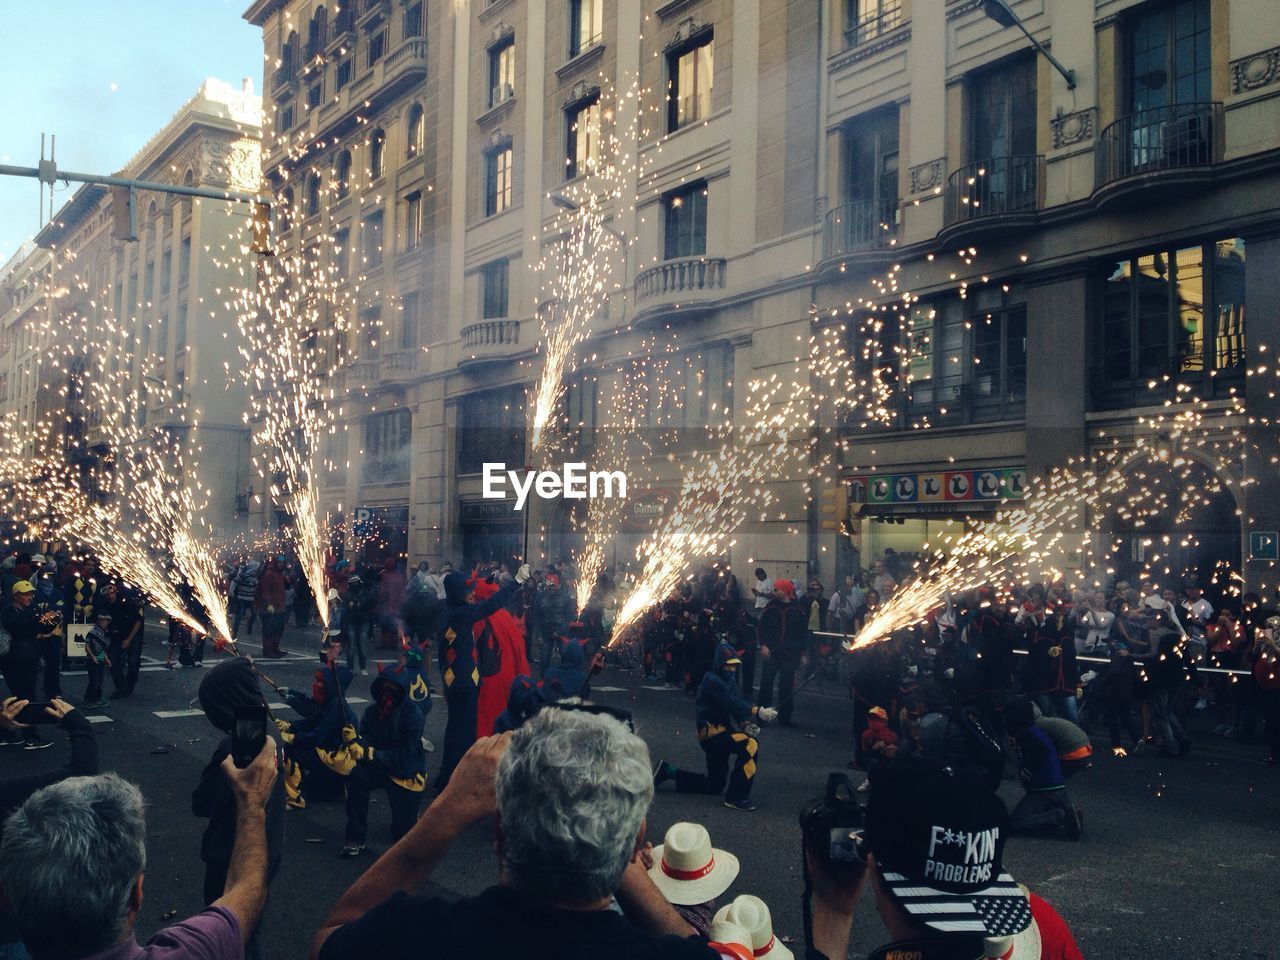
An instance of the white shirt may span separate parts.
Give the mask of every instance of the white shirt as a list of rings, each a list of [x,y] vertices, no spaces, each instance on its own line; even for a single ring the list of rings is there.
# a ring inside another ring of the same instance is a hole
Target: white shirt
[[[1193,638],[1199,641],[1203,640],[1205,636],[1205,624],[1211,622],[1214,615],[1214,607],[1204,598],[1202,597],[1193,603],[1184,603],[1183,609],[1187,611],[1190,617],[1203,622],[1191,625],[1191,633]]]
[[[1080,619],[1081,624],[1089,629],[1086,640],[1086,649],[1091,648],[1107,640],[1115,620],[1115,614],[1107,610],[1095,610],[1090,608],[1083,613]]]
[[[755,596],[754,608],[758,610],[767,606],[772,596],[771,586],[767,578],[765,579],[757,579],[754,584],[754,589],[760,591],[765,596]]]

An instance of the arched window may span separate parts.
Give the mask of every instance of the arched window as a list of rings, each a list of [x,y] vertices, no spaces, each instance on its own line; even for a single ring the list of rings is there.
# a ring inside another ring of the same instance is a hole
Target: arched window
[[[308,62],[321,55],[326,39],[326,31],[327,9],[323,4],[316,11],[309,23],[308,36],[308,43],[306,51],[306,58]]]
[[[188,168],[184,173],[182,180],[182,185],[189,187],[194,186],[194,173],[192,169]],[[184,213],[189,213],[191,209],[192,199],[194,199],[189,196],[179,198],[184,204]]]
[[[149,223],[155,221],[157,214],[157,205],[155,200],[151,200],[148,205],[147,214],[147,219]]]
[[[291,31],[281,53],[281,73],[286,78],[292,78],[296,76],[298,65],[298,55],[299,39],[296,31]]]
[[[319,173],[313,173],[307,178],[305,198],[305,213],[309,217],[318,215],[320,210],[321,192],[321,179]]]
[[[379,180],[385,173],[385,148],[386,140],[384,131],[380,128],[372,132],[369,142],[369,168],[371,180]]]
[[[349,195],[350,187],[351,153],[344,149],[337,157],[333,174],[335,199],[340,200],[344,199]]]
[[[421,156],[424,148],[425,125],[423,108],[416,104],[409,110],[407,129],[407,158],[411,159]]]

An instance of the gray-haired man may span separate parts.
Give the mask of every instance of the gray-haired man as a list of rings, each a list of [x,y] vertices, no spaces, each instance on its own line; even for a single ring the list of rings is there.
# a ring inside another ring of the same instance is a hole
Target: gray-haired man
[[[7,821],[0,853],[0,889],[16,920],[22,941],[34,960],[239,960],[263,910],[267,888],[265,805],[277,775],[275,744],[269,738],[251,765],[239,770],[228,757],[223,766],[237,803],[236,841],[223,895],[201,914],[160,931],[146,947],[137,946],[133,930],[143,902],[143,884],[146,859],[144,805],[140,790],[113,774],[68,779],[34,793]]]
[[[648,748],[620,719],[568,705],[546,707],[516,732],[477,741],[464,756],[444,790],[410,832],[368,870],[340,899],[313,942],[312,956],[327,960],[429,955],[436,959],[493,957],[554,958],[643,956],[707,960],[715,957],[650,881],[640,855],[653,790]],[[455,838],[468,826],[496,812],[500,883],[475,897],[447,903],[439,899],[414,896]],[[626,917],[610,909],[615,896]]]

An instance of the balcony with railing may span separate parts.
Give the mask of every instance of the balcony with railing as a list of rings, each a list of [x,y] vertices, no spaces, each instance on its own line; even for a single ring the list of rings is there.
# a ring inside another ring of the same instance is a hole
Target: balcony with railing
[[[347,389],[351,391],[370,389],[376,386],[378,380],[379,362],[377,357],[367,358],[368,357],[355,360],[349,363],[345,370],[345,384]]]
[[[852,0],[848,0],[844,34],[847,47],[851,48],[873,40],[895,29],[904,23],[901,0],[885,0],[867,5],[861,5]]]
[[[484,320],[464,327],[461,332],[462,352],[458,362],[459,367],[463,368],[489,362],[508,360],[519,352],[520,321],[516,319],[498,318]]]
[[[272,72],[272,91],[273,95],[277,94],[296,93],[298,86],[297,68],[291,63],[284,63]]]
[[[382,356],[379,367],[381,382],[401,382],[413,379],[416,373],[417,361],[417,351],[410,349],[397,349]]]
[[[859,200],[846,203],[827,212],[825,217],[823,255],[828,260],[889,249],[897,236],[899,213],[899,200],[893,199]]]
[[[666,260],[640,272],[634,284],[637,320],[644,320],[643,314],[652,314],[667,308],[681,308],[703,304],[721,298],[726,284],[726,259],[718,257],[697,256]]]
[[[1034,225],[1043,203],[1045,159],[1040,155],[1014,155],[986,159],[969,163],[953,172],[948,178],[945,191],[944,226],[938,237],[944,242],[958,237]]]
[[[1095,153],[1096,165],[1095,203],[1102,204],[1140,192],[1144,203],[1150,201],[1152,188],[1167,191],[1211,179],[1213,165],[1221,159],[1224,139],[1223,104],[1218,102],[1176,104],[1140,111],[1121,118],[1102,130]]]

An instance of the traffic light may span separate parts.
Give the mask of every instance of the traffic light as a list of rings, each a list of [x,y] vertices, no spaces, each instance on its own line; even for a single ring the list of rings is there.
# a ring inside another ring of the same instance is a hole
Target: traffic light
[[[113,233],[116,239],[122,242],[137,242],[137,191],[134,187],[119,185],[110,185],[114,223]]]
[[[838,482],[833,486],[822,491],[822,500],[821,509],[822,517],[821,526],[823,530],[842,531],[847,520],[848,508],[848,490],[842,482]]]

